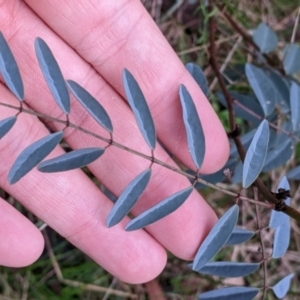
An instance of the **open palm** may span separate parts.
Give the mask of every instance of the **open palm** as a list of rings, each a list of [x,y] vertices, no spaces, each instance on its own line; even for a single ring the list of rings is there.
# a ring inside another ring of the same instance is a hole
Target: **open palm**
[[[148,102],[155,124],[159,141],[186,165],[193,168],[193,164],[188,150],[178,94],[179,84],[184,84],[192,96],[200,116],[206,138],[206,153],[201,173],[211,173],[216,171],[227,161],[229,149],[226,135],[218,119],[206,98],[180,61],[142,5],[139,0],[127,1],[52,1],[14,0],[1,2],[0,11],[0,29],[8,42],[17,60],[25,86],[25,104],[38,112],[55,117],[63,117],[62,113],[54,101],[41,73],[34,51],[34,40],[38,37],[43,38],[51,48],[62,70],[64,77],[78,82],[100,102],[109,114],[114,126],[113,140],[149,155],[149,150],[139,131],[132,113],[125,100],[122,79],[122,70],[127,67],[139,83]],[[182,259],[192,259],[199,245],[216,220],[216,216],[204,199],[195,191],[179,209],[169,216],[143,230],[127,232],[123,229],[130,219],[127,218],[113,228],[106,228],[106,219],[113,204],[81,170],[55,174],[45,174],[33,170],[13,186],[8,184],[7,174],[17,156],[26,147],[50,132],[38,118],[21,113],[12,131],[0,141],[0,186],[17,199],[29,210],[93,259],[100,265],[123,281],[137,283],[149,281],[160,273],[166,262],[166,249]],[[17,267],[28,265],[37,259],[43,250],[44,242],[41,234],[35,226],[3,199],[0,203],[0,261],[1,265]],[[149,166],[148,161],[111,146],[101,158],[89,166],[92,173],[111,191],[118,196],[130,181]],[[185,177],[159,166],[154,166],[150,183],[132,212],[135,216],[170,195],[188,186],[189,182]],[[72,122],[98,134],[108,135],[72,98],[70,118]],[[64,139],[73,149],[104,146],[98,140],[69,128],[65,131]],[[18,101],[2,83],[0,89],[1,102],[17,105]],[[170,164],[176,165],[162,147],[155,148],[155,157]],[[0,107],[0,120],[15,114],[11,109]],[[54,157],[65,152],[62,148],[56,147],[49,157]],[[62,129],[55,123],[46,123],[54,130]]]

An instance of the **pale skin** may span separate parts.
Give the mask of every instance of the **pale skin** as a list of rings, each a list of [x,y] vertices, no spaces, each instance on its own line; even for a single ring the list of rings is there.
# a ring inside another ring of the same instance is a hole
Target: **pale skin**
[[[25,1],[7,0],[0,3],[0,29],[7,40],[18,63],[24,83],[26,105],[38,112],[64,119],[64,115],[55,103],[38,66],[34,48],[34,41],[37,36],[45,40],[55,55],[65,78],[74,80],[83,86],[104,106],[111,118],[114,128],[113,139],[150,156],[150,152],[138,129],[134,118],[124,99],[122,80],[122,69],[127,68],[140,84],[151,110],[159,139],[187,166],[194,168],[188,150],[178,94],[179,84],[184,84],[194,99],[206,136],[206,156],[200,173],[212,173],[221,168],[227,160],[229,151],[227,137],[219,120],[205,97],[139,1],[103,1],[31,0]],[[105,225],[106,218],[113,204],[81,170],[52,174],[41,173],[34,169],[14,185],[9,185],[7,179],[8,170],[20,152],[27,146],[50,133],[37,118],[26,114],[21,114],[12,130],[0,142],[0,185],[30,211],[88,255],[97,263],[121,280],[131,283],[147,282],[160,274],[166,263],[166,249],[182,259],[192,260],[199,246],[217,219],[214,212],[198,192],[194,191],[187,201],[177,211],[143,230],[125,232],[124,228],[129,221],[127,217],[119,224],[109,229]],[[38,259],[44,247],[44,240],[40,230],[5,201],[0,200],[0,265],[18,267],[29,265]],[[149,166],[149,162],[111,146],[100,159],[89,166],[92,173],[117,196],[135,176]],[[136,215],[175,192],[190,185],[185,177],[159,166],[154,166],[151,181],[132,213]],[[94,132],[108,136],[72,97],[70,121]],[[63,138],[73,148],[104,146],[101,141],[67,128]],[[0,101],[18,106],[18,101],[2,83],[0,89]],[[161,147],[157,146],[154,157],[175,166],[172,160]],[[0,120],[15,114],[15,110],[0,107]],[[63,154],[64,149],[57,147],[48,158]],[[53,129],[62,129],[61,125],[50,123]]]

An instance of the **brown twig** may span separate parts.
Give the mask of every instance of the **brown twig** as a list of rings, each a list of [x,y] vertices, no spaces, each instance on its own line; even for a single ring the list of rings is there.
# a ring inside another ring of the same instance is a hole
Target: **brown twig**
[[[165,300],[167,299],[164,295],[163,291],[157,280],[158,279],[154,279],[144,284],[149,298],[149,300]]]
[[[48,235],[46,231],[43,231],[43,233],[45,241],[46,248],[51,262],[55,273],[59,282],[66,285],[78,288],[79,287],[83,289],[84,290],[93,291],[101,293],[105,293],[109,292],[112,296],[113,295],[120,297],[132,299],[137,299],[137,295],[130,293],[112,289],[91,284],[87,284],[77,281],[66,279],[64,278],[59,265],[57,261],[50,242]]]
[[[212,15],[209,21],[210,35],[210,63],[212,67],[218,80],[220,87],[224,95],[226,101],[229,117],[229,123],[231,132],[235,132],[236,128],[235,118],[233,106],[233,100],[226,86],[219,68],[216,56],[215,42],[215,38],[216,26],[215,17]],[[254,182],[254,184],[265,199],[276,206],[281,202],[270,192],[259,178]],[[233,139],[235,143],[237,150],[242,161],[244,161],[246,154],[245,150],[242,144],[239,136],[235,136]],[[300,213],[290,207],[285,207],[282,211],[298,221],[300,221]],[[211,0],[209,6],[209,12],[213,12],[214,5],[213,4],[213,0]],[[235,26],[237,27],[242,31],[239,26]],[[247,36],[243,37],[247,40]]]
[[[69,121],[68,127],[72,128],[79,131],[94,137],[95,138],[110,144],[118,148],[136,155],[159,165],[177,173],[185,176],[191,179],[195,179],[195,175],[168,164],[153,157],[137,151],[114,141],[112,143],[111,139],[106,138],[92,132],[74,124]],[[274,205],[267,203],[259,202],[258,204],[256,200],[247,197],[243,197],[236,193],[229,191],[222,187],[208,182],[201,178],[197,178],[197,182],[198,182],[206,186],[223,193],[236,198],[239,197],[239,199],[245,201],[253,203],[257,203],[258,205],[263,206],[270,209],[274,209]],[[49,120],[56,122],[60,124],[66,125],[66,121],[45,115],[34,111],[29,109],[23,109],[21,113],[26,113],[35,116],[37,116],[42,119]],[[19,107],[0,102],[0,106],[5,106],[19,111]]]
[[[251,35],[249,34],[241,27],[239,25],[223,8],[222,6],[217,6],[224,17],[229,23],[233,28],[235,32],[237,32],[243,37],[244,41],[258,51],[259,51],[259,47],[254,43]],[[265,59],[269,65],[273,65],[273,61],[268,54],[263,53],[262,55]],[[285,74],[285,73],[282,67],[281,69],[277,69],[283,74]]]
[[[262,233],[261,231],[262,231],[260,216],[259,208],[256,204],[255,206],[255,210],[257,223],[259,239],[260,241],[262,258],[263,270],[263,295],[262,299],[265,299],[266,294],[267,290],[266,285],[267,287],[267,263],[266,259],[265,250]],[[258,195],[258,191],[256,187],[254,187],[254,198],[259,201]]]

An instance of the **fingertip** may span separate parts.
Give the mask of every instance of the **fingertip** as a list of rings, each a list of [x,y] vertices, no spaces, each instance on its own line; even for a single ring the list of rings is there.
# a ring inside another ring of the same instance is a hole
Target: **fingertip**
[[[175,256],[185,260],[193,260],[199,247],[217,221],[217,216],[215,212],[195,189],[192,194],[180,208],[157,222],[150,225],[145,229],[153,236],[167,249]]]
[[[141,284],[152,280],[161,274],[165,267],[167,262],[167,253],[163,250],[164,253],[160,252],[153,251],[153,253],[148,252],[148,255],[144,255],[142,259],[138,259],[133,262],[129,267],[127,266],[126,272],[123,272],[117,277],[121,280],[130,284]]]
[[[212,228],[214,226],[218,219],[216,213],[210,208],[205,211],[201,217],[201,221],[199,220],[198,224],[194,224],[194,227],[192,227],[190,231],[190,237],[186,237],[189,239],[189,246],[185,248],[187,249],[184,251],[183,250],[180,256],[179,256],[181,259],[189,261],[194,259],[199,248]],[[197,229],[193,231],[193,228]]]
[[[40,256],[44,248],[44,240],[40,231],[27,219],[13,207],[6,202],[2,200],[0,202],[0,265],[11,267],[24,267],[29,265],[36,261]]]
[[[30,224],[32,225],[30,230],[29,228],[28,231],[24,239],[20,240],[19,244],[20,250],[17,250],[14,256],[18,258],[13,261],[17,264],[17,267],[23,267],[28,266],[32,264],[38,260],[42,254],[44,249],[44,239],[42,234],[31,222]]]
[[[206,151],[204,163],[201,169],[201,173],[206,174],[212,174],[220,170],[226,163],[228,161],[230,149],[228,139],[224,129],[220,121],[216,118],[213,125],[211,127],[210,132],[206,135],[207,143],[207,147],[208,151]]]

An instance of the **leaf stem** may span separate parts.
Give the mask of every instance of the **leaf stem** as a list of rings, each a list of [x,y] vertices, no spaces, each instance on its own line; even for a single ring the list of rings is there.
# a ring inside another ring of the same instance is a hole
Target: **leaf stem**
[[[102,141],[107,142],[109,147],[112,145],[118,148],[128,152],[136,155],[150,161],[151,163],[155,163],[170,170],[189,178],[195,181],[195,175],[187,172],[177,167],[175,167],[155,158],[151,152],[151,156],[145,154],[138,151],[125,146],[117,142],[113,141],[111,134],[110,138],[106,138],[74,124],[72,122],[52,117],[44,114],[38,113],[30,109],[22,108],[22,112],[47,120],[55,122],[64,125],[68,123],[68,127],[72,128],[79,131],[94,137]],[[228,190],[218,185],[213,184],[206,181],[198,177],[199,173],[197,173],[196,181],[206,186],[223,193],[241,200],[246,201],[260,205],[269,209],[273,209],[275,207],[273,204],[261,202],[247,197],[242,196],[239,194]],[[7,107],[19,111],[19,107],[5,103],[0,102],[0,106]]]

